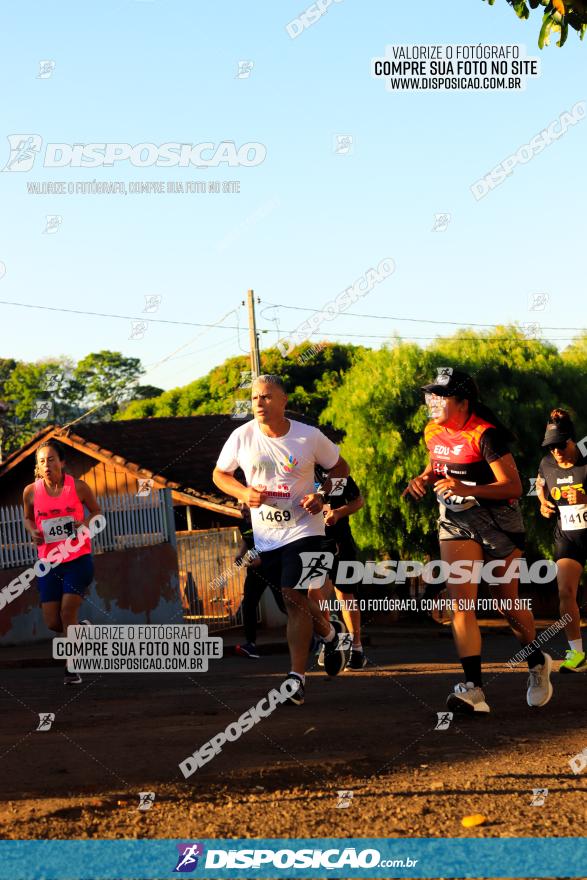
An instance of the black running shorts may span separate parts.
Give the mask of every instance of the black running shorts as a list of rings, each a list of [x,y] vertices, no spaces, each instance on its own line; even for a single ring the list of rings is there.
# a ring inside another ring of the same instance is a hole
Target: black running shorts
[[[332,553],[333,560],[328,577],[340,592],[352,595],[358,597],[358,589],[361,585],[361,581],[354,583],[339,583],[339,579],[344,576],[345,569],[349,577],[353,574],[353,566],[344,566],[340,569],[341,563],[357,561],[357,553],[356,546],[353,541],[338,541],[326,538],[325,543],[325,549]]]
[[[261,566],[257,568],[257,574],[262,577],[271,585],[280,589],[288,588],[304,590],[321,586],[330,568],[329,557],[325,549],[325,539],[321,536],[311,536],[299,539],[275,549],[260,553],[261,561]]]
[[[572,559],[578,562],[581,566],[585,566],[587,559],[587,529],[581,529],[576,531],[574,535],[571,533],[561,531],[557,524],[554,531],[555,543],[555,561],[562,559]]]

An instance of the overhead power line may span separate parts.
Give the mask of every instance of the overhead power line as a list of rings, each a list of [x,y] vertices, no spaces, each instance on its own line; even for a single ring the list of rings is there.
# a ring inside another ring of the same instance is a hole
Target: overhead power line
[[[443,320],[404,317],[385,315],[376,315],[350,312],[346,310],[340,313],[340,317],[355,317],[378,320],[387,320],[400,322],[427,323],[437,325],[449,325],[463,327],[473,327],[496,328],[504,326],[503,322],[500,324],[468,322],[459,322]],[[294,306],[283,304],[277,304],[264,301],[265,306],[307,312],[316,312],[321,310],[307,307]],[[549,330],[573,331],[576,333],[587,332],[587,330],[579,329],[575,327],[547,326],[541,325],[542,329]]]
[[[142,321],[149,323],[159,323],[180,326],[192,326],[213,329],[237,330],[241,329],[238,325],[214,324],[153,318],[149,316],[135,316],[79,310],[0,300],[0,305],[10,305],[23,308],[36,309],[95,317],[112,318],[121,320]],[[501,324],[479,324],[467,322],[440,321],[429,319],[419,319],[345,312],[339,316],[359,317],[377,320],[404,321],[455,326],[464,329],[471,327],[497,328],[505,326]],[[391,334],[363,334],[340,331],[336,333],[320,332],[322,337],[343,335],[347,337],[369,339],[390,339]],[[572,331],[574,335],[570,337],[551,337],[549,341],[570,341],[582,333],[587,332],[584,328],[544,326],[540,325],[541,330]],[[320,310],[304,307],[290,306],[283,304],[266,303],[267,306],[315,313]],[[399,336],[400,339],[432,340],[438,337],[420,336],[413,336],[405,337]],[[297,332],[297,327],[281,331],[284,337],[289,334]],[[270,328],[261,331],[270,333]],[[316,329],[312,335],[320,333]]]

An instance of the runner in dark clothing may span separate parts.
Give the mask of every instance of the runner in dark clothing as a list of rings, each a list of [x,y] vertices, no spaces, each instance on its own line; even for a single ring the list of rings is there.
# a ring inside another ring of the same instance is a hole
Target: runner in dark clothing
[[[356,586],[351,584],[337,585],[338,566],[342,563],[357,560],[357,550],[350,526],[350,516],[362,508],[364,503],[360,490],[352,476],[332,479],[328,480],[322,469],[316,468],[317,484],[324,497],[324,508],[326,549],[334,554],[334,560],[329,580],[321,590],[322,599],[327,600],[332,594],[333,586],[340,605],[345,624],[352,637],[352,645],[347,670],[360,670],[366,667],[368,661],[364,653],[361,641],[361,614],[359,606],[359,596]],[[321,649],[318,662],[321,666],[323,661]]]
[[[575,441],[575,429],[569,413],[562,409],[556,409],[551,412],[542,446],[547,452],[540,464],[536,486],[542,515],[547,518],[556,517],[554,532],[557,575],[561,616],[570,615],[571,621],[564,627],[570,647],[559,669],[561,673],[587,672],[587,661],[583,646],[580,628],[580,613],[577,601],[578,586],[587,560],[587,458],[580,451]]]
[[[287,613],[281,590],[260,575],[259,570],[261,563],[260,556],[251,554],[254,548],[254,542],[250,511],[247,505],[242,504],[241,508],[243,515],[243,520],[238,524],[243,539],[235,562],[246,565],[246,572],[242,605],[243,622],[246,642],[235,646],[236,653],[247,658],[258,659],[259,655],[256,643],[257,623],[257,609],[265,589],[269,586],[280,610],[285,614]]]

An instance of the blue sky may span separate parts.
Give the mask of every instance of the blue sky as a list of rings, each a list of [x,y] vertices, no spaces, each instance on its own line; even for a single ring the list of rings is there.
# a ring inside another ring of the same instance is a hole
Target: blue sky
[[[264,348],[306,319],[310,313],[267,309],[269,303],[318,309],[386,256],[396,261],[396,272],[357,303],[352,312],[463,323],[539,322],[544,326],[587,327],[587,312],[580,274],[583,249],[587,121],[581,121],[479,202],[473,198],[469,186],[587,95],[584,45],[572,30],[565,48],[537,49],[538,18],[521,23],[504,0],[491,7],[479,0],[400,2],[341,0],[294,40],[284,26],[308,6],[303,1],[210,4],[160,0],[120,0],[82,8],[70,1],[51,5],[39,1],[3,10],[2,94],[0,166],[8,159],[8,134],[36,133],[47,143],[260,142],[267,147],[266,161],[254,168],[135,168],[127,161],[112,168],[42,168],[38,162],[30,172],[1,173],[0,300],[70,309],[210,324],[236,309],[223,323],[242,331],[151,323],[141,339],[131,339],[131,321],[2,306],[2,355],[31,360],[61,355],[76,359],[104,347],[139,357],[146,367],[185,347],[143,380],[167,388],[188,383],[226,358],[247,349],[246,312],[240,303],[249,287],[262,299],[257,318]],[[371,60],[392,44],[520,43],[541,60],[542,72],[520,92],[389,92],[370,73]],[[240,194],[31,195],[26,183],[56,181],[240,181]],[[436,325],[340,316],[315,335],[377,346],[395,331],[408,338],[434,337]],[[353,153],[338,156],[332,147],[337,134],[352,135]],[[528,296],[546,291],[550,299],[544,311],[529,311]],[[163,297],[157,313],[141,316],[145,294]],[[44,234],[46,215],[61,215],[62,222],[56,234]],[[38,79],[39,60],[55,60],[53,76]],[[241,59],[255,62],[249,79],[235,77]],[[452,215],[446,231],[432,231],[436,213]],[[563,340],[570,332],[545,330],[543,336]]]

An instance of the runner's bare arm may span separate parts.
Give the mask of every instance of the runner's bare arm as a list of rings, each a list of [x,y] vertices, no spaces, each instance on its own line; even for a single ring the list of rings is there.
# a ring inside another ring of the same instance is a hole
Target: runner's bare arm
[[[503,500],[519,498],[522,494],[523,488],[513,456],[509,453],[489,464],[495,478],[495,482],[485,485],[477,485],[469,486],[451,477],[446,477],[438,481],[435,485],[435,490],[442,492],[448,490],[449,495],[466,496],[490,500]]]
[[[556,505],[547,499],[544,490],[544,480],[539,476],[537,476],[535,486],[536,490],[536,494],[539,500],[541,515],[548,519],[553,516],[556,510]]]
[[[331,525],[340,519],[352,515],[364,506],[364,500],[361,495],[359,497],[335,509],[331,509],[325,517],[325,521],[327,525]]]
[[[426,495],[427,486],[430,481],[430,476],[432,473],[432,466],[429,461],[425,469],[421,474],[409,481],[408,485],[402,493],[401,497],[405,497],[409,493],[415,500],[420,500]]]
[[[325,481],[330,478],[343,477],[348,477],[350,474],[350,468],[348,464],[345,459],[341,456],[336,463],[332,468],[326,471]]]
[[[241,483],[231,474],[215,468],[213,472],[213,482],[219,489],[227,495],[234,497],[252,507],[258,507],[262,505],[266,494],[251,487],[245,486]]]
[[[75,484],[76,492],[79,498],[89,511],[88,515],[81,521],[76,521],[74,525],[79,526],[83,525],[88,526],[91,519],[95,516],[101,513],[101,509],[93,492],[89,486],[82,480],[76,479]]]
[[[37,545],[43,543],[42,533],[36,527],[34,517],[34,484],[30,484],[25,487],[23,494],[24,518],[25,527]]]
[[[583,504],[587,503],[587,495],[579,489],[574,487],[570,487],[568,491],[567,498],[568,502],[572,505],[579,504]]]

